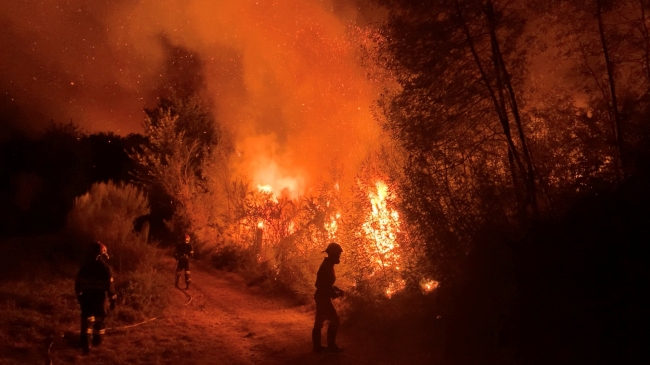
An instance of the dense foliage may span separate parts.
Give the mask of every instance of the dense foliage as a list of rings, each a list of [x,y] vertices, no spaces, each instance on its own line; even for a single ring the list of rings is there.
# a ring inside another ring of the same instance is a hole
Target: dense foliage
[[[405,161],[400,178],[402,215],[424,243],[436,277],[452,286],[443,289],[444,304],[437,307],[456,323],[447,343],[459,362],[478,361],[462,349],[467,346],[495,345],[495,352],[483,352],[497,356],[500,348],[517,347],[523,362],[547,362],[607,358],[613,362],[630,360],[629,335],[607,331],[598,339],[579,338],[577,326],[622,326],[626,320],[596,315],[631,300],[627,293],[607,303],[597,300],[592,267],[603,265],[618,273],[622,268],[610,256],[634,260],[629,248],[639,244],[610,223],[630,209],[637,214],[639,207],[621,203],[625,208],[612,213],[610,203],[599,206],[591,224],[604,224],[606,235],[595,237],[573,207],[608,194],[621,198],[620,190],[627,189],[635,181],[647,181],[647,148],[638,143],[649,138],[647,102],[650,88],[647,21],[648,3],[640,1],[538,1],[448,0],[429,2],[402,0],[378,1],[389,13],[374,35],[368,55],[394,87],[387,88],[379,103],[385,117],[384,127],[401,147]],[[562,327],[576,330],[565,353],[551,351],[544,356],[533,353],[540,338],[562,332]],[[544,321],[535,320],[536,301],[544,302],[549,295],[573,303],[563,310],[560,303]],[[624,286],[645,281],[629,272],[611,277],[608,268],[601,274]],[[588,311],[593,317],[578,315],[577,303],[594,305]],[[569,293],[583,286],[581,299]],[[642,228],[637,224],[626,228],[637,232]],[[476,300],[483,302],[477,314]]]

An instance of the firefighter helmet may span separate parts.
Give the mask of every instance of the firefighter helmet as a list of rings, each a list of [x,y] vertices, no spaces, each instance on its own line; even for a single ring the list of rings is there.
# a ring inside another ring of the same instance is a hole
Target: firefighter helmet
[[[343,252],[343,251],[341,247],[338,243],[334,242],[331,242],[327,247],[325,251],[322,251],[329,254],[327,255],[340,254]]]
[[[109,259],[109,255],[108,255],[106,246],[99,241],[95,241],[92,246],[91,251],[92,256],[96,259],[98,259],[102,257]]]
[[[190,238],[189,234],[185,234],[184,236],[185,238],[185,242],[189,243],[190,242]]]

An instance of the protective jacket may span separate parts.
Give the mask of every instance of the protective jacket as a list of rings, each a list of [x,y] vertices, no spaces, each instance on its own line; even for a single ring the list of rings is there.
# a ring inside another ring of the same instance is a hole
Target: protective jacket
[[[89,261],[83,265],[78,273],[75,283],[75,290],[81,309],[81,320],[80,339],[82,347],[85,353],[89,352],[90,344],[90,336],[92,336],[92,343],[95,347],[101,344],[105,332],[106,302],[108,298],[113,309],[116,297],[112,273],[110,266],[100,258],[97,259]]]
[[[177,261],[176,273],[175,284],[178,288],[178,283],[181,277],[181,275],[184,271],[185,275],[186,289],[189,289],[191,281],[191,275],[189,259],[193,256],[194,251],[192,245],[187,242],[184,242],[177,245],[174,254],[174,256]]]
[[[317,273],[317,276],[315,286],[317,289],[314,297],[321,298],[336,298],[337,294],[334,288],[334,284],[336,280],[336,277],[334,267],[335,263],[330,257],[325,257]]]
[[[101,259],[89,261],[84,265],[83,265],[78,273],[75,283],[75,292],[78,298],[80,298],[97,295],[105,299],[107,297],[114,300],[116,298],[113,280],[112,270],[108,264]]]
[[[175,259],[179,261],[183,260],[187,260],[191,257],[192,257],[194,252],[191,244],[184,242],[177,245],[174,254]]]

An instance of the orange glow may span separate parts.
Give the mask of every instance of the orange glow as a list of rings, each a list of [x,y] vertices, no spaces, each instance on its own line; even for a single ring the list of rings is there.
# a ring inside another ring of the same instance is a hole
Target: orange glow
[[[268,156],[270,152],[265,150],[262,145],[255,145],[249,152],[255,156],[246,162],[248,171],[246,174],[256,183],[259,191],[272,194],[276,201],[280,196],[292,199],[296,198],[305,191],[305,178],[303,177],[302,170],[289,168],[286,166],[291,166],[291,161],[284,161],[281,163]],[[262,140],[258,142],[264,143]]]
[[[340,219],[341,215],[340,213],[336,213],[335,216],[331,217],[329,222],[325,222],[325,228],[328,233],[328,240],[332,240],[336,239],[336,235],[338,228],[337,220]]]
[[[441,285],[438,281],[431,279],[423,279],[421,280],[420,281],[420,287],[421,289],[425,294],[430,292],[436,289]]]
[[[397,251],[398,245],[396,242],[396,235],[399,231],[399,214],[394,210],[388,208],[386,198],[388,194],[388,188],[384,183],[379,181],[376,185],[377,190],[369,192],[369,198],[372,205],[372,211],[367,217],[365,222],[362,227],[365,233],[375,244],[374,250],[376,254],[375,262],[382,268],[392,266],[398,266],[400,257]]]
[[[264,224],[263,221],[259,221],[257,225],[258,228],[262,229],[264,228]]]
[[[97,4],[84,2],[26,0],[16,7],[11,1],[0,3],[0,10],[14,35],[1,42],[5,56],[0,57],[0,79],[9,80],[7,92],[25,112],[38,108],[35,120],[76,121],[88,132],[111,130],[121,135],[142,132],[143,109],[155,107],[161,90],[175,88],[200,94],[227,131],[232,133],[236,153],[231,158],[233,171],[257,183],[270,184],[275,194],[303,194],[336,158],[341,160],[350,176],[365,157],[380,145],[381,129],[375,121],[371,108],[381,88],[367,78],[361,62],[359,39],[366,34],[359,31],[368,15],[357,2],[309,0],[300,1],[286,0],[267,1],[249,0],[225,1],[193,0],[168,0],[163,7],[159,1],[147,0]],[[27,57],[27,62],[15,62],[16,55]]]
[[[389,283],[389,285],[385,292],[385,293],[388,298],[392,297],[392,295],[402,290],[405,286],[405,282],[403,279],[399,279],[394,282]]]
[[[399,213],[387,205],[390,196],[388,186],[384,183],[380,181],[375,183],[376,190],[370,191],[368,195],[372,207],[371,211],[367,214],[366,219],[362,227],[364,233],[371,243],[368,248],[375,266],[375,272],[382,272],[389,282],[385,291],[388,298],[405,287],[405,283],[396,272],[400,271],[401,260],[399,244],[396,241],[398,232],[400,232]],[[390,270],[391,274],[387,274]]]

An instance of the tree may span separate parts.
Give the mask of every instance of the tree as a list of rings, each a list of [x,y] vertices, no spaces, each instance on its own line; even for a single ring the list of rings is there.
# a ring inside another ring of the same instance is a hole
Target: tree
[[[196,155],[190,163],[197,174],[201,174],[200,167],[209,152],[211,148],[219,144],[222,133],[212,114],[205,108],[200,98],[195,93],[185,98],[181,98],[171,91],[168,97],[161,97],[157,109],[145,109],[145,113],[147,117],[145,124],[154,129],[159,128],[162,130],[170,126],[162,126],[161,123],[165,123],[169,117],[177,118],[167,133],[182,134],[182,143],[189,144],[194,144],[191,148]],[[161,153],[172,153],[173,147],[168,145],[164,146],[160,145],[159,148],[164,148],[168,150],[160,150]],[[145,131],[146,136],[149,132]]]
[[[219,149],[226,146],[220,140],[220,130],[211,115],[202,105],[197,96],[182,100],[177,98],[162,99],[157,110],[147,110],[144,125],[146,142],[131,152],[131,156],[140,167],[138,178],[147,185],[150,191],[164,192],[158,201],[168,201],[174,215],[166,224],[172,232],[191,232],[200,237],[196,244],[198,249],[216,233],[207,234],[206,230],[215,230],[215,210],[211,205],[219,192],[212,184],[218,176],[227,172],[218,170],[225,165],[226,152]]]
[[[380,103],[386,117],[385,127],[402,146],[406,154],[404,207],[408,217],[426,237],[432,257],[446,256],[446,264],[453,271],[452,251],[459,254],[465,251],[471,232],[493,220],[505,222],[515,217],[525,218],[527,211],[535,216],[538,211],[537,180],[521,107],[525,105],[524,80],[527,75],[521,35],[525,25],[524,8],[510,3],[496,4],[492,1],[466,1],[450,0],[431,2],[389,0],[383,2],[390,15],[378,34],[376,60],[392,75],[399,86],[397,90],[387,92]]]
[[[558,0],[544,3],[541,9],[546,18],[552,20],[557,33],[555,42],[563,45],[563,54],[574,64],[570,74],[566,75],[566,80],[573,84],[576,93],[586,96],[589,109],[599,114],[599,109],[607,111],[602,115],[607,118],[608,126],[602,135],[610,144],[613,168],[619,179],[631,173],[632,161],[627,161],[626,140],[636,139],[633,130],[638,130],[637,126],[630,126],[638,109],[634,106],[647,97],[650,86],[650,40],[647,24],[648,2],[641,0]]]

